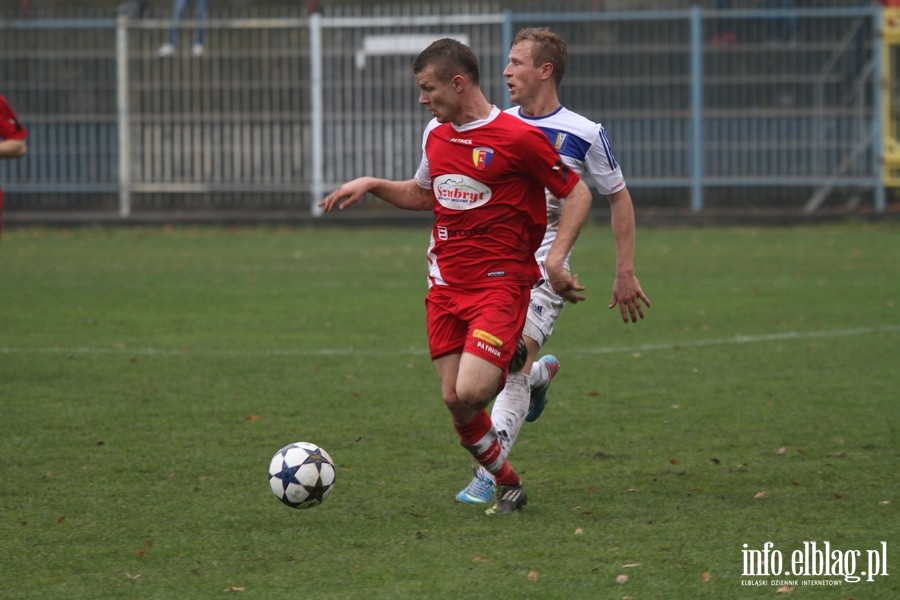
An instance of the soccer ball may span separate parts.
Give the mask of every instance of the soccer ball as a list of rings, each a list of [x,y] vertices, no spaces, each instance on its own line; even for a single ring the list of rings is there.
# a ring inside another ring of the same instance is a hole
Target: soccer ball
[[[269,470],[269,483],[274,494],[283,503],[292,508],[304,509],[319,505],[331,494],[335,481],[335,466],[329,454],[323,449],[314,444],[306,442],[297,442],[284,447],[275,454],[270,463]]]

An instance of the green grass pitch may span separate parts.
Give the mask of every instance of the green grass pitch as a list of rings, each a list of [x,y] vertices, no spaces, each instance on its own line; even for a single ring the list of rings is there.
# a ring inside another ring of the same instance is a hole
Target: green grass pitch
[[[566,309],[547,348],[563,364],[542,419],[526,425],[511,458],[527,487],[530,504],[518,514],[491,518],[452,499],[470,477],[468,454],[458,445],[425,347],[424,308],[426,227],[342,230],[333,228],[15,229],[4,232],[0,253],[0,599],[310,598],[375,600],[404,598],[735,599],[777,598],[892,599],[900,597],[898,491],[900,368],[900,227],[850,223],[815,227],[643,229],[637,236],[637,273],[653,304],[644,322],[626,325],[607,306],[613,274],[613,244],[607,227],[597,223],[584,230],[572,261],[590,300]],[[311,441],[327,448],[337,464],[337,487],[323,506],[292,511],[274,498],[265,479],[269,459],[279,448],[293,441]],[[787,572],[806,541],[840,551],[839,569],[860,552],[855,574],[867,569],[866,558],[887,556],[873,581],[848,582],[842,576],[749,576],[745,571],[768,541]]]

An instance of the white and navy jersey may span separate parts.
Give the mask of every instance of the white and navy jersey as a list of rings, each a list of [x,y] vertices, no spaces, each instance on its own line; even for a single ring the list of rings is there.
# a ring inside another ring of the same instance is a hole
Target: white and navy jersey
[[[596,123],[562,106],[552,113],[538,117],[522,116],[520,107],[513,107],[505,111],[541,130],[569,167],[583,177],[587,173],[594,182],[601,194],[607,196],[623,189],[626,185],[621,169],[616,160],[602,124]],[[547,229],[541,246],[537,253],[537,259],[542,262],[556,236],[563,203],[547,189],[546,193],[547,207]]]

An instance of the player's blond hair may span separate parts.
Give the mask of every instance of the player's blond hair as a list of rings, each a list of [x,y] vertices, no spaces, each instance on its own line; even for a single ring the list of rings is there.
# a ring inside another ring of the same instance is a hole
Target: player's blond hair
[[[511,47],[521,42],[528,41],[533,42],[531,55],[535,67],[548,63],[553,66],[553,77],[558,87],[561,83],[569,63],[567,44],[562,38],[545,27],[527,27],[519,30],[514,37],[511,43]]]

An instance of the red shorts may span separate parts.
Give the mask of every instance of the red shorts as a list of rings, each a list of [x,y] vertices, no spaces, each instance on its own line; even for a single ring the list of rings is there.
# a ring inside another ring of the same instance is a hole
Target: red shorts
[[[505,372],[515,351],[523,329],[530,298],[529,287],[501,286],[470,290],[463,290],[440,285],[433,285],[426,296],[426,316],[429,345],[432,360],[449,354],[465,352],[480,357],[497,366]]]

